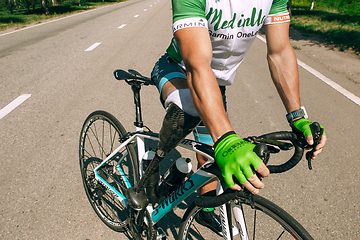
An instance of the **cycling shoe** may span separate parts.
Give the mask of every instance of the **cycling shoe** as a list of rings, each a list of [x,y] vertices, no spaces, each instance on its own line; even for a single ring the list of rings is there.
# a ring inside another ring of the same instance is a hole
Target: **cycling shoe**
[[[208,228],[214,232],[221,236],[223,236],[222,231],[221,221],[219,216],[216,215],[213,211],[209,212],[207,212],[200,210],[199,214],[196,215],[195,220],[200,224]]]

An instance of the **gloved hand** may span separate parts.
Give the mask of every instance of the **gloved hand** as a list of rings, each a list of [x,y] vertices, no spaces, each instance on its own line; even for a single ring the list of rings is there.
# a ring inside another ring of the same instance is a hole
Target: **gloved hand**
[[[231,132],[231,133],[226,134],[217,141],[214,146],[215,159],[222,173],[224,180],[228,187],[232,188],[235,184],[233,180],[233,175],[239,180],[240,184],[244,185],[250,192],[257,194],[259,189],[263,188],[264,184],[259,180],[253,172],[250,166],[251,164],[256,171],[261,165],[263,165],[259,173],[266,177],[269,173],[269,171],[266,167],[262,162],[262,161],[253,150],[255,145],[244,140],[237,136],[235,133]]]
[[[313,147],[313,150],[307,155],[307,159],[308,159],[310,164],[310,159],[315,159],[316,156],[321,153],[323,147],[324,147],[327,140],[324,127],[320,125],[320,130],[321,128],[322,133],[312,133],[311,126],[312,122],[304,118],[303,118],[296,120],[290,124],[294,133],[303,134],[308,144]],[[310,170],[311,169],[311,165],[309,165]],[[315,135],[315,140],[314,138]]]
[[[310,126],[313,123],[307,119],[303,118],[300,118],[302,119],[295,120],[291,125],[293,132],[298,133],[302,133],[307,141],[309,145],[313,145],[314,143]],[[320,125],[320,126],[323,130],[322,136],[326,136],[324,127]]]

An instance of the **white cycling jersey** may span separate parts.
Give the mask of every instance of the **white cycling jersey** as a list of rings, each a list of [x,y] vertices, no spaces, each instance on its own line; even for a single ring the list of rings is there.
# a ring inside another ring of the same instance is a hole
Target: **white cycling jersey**
[[[192,27],[204,27],[208,29],[212,45],[213,55],[211,66],[219,85],[228,85],[232,84],[235,76],[236,70],[243,60],[261,27],[265,24],[272,24],[289,22],[290,18],[286,7],[288,0],[172,0],[173,14],[173,33],[181,29]],[[177,63],[184,67],[179,49],[174,38],[167,50],[168,55]]]

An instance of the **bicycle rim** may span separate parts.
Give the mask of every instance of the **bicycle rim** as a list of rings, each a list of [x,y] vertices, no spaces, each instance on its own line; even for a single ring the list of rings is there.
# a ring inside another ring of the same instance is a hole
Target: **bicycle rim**
[[[127,223],[127,208],[124,202],[115,197],[113,190],[117,191],[123,195],[126,189],[135,184],[138,179],[137,162],[136,154],[134,148],[131,144],[124,148],[116,154],[102,167],[98,171],[99,176],[111,186],[106,188],[95,179],[94,169],[111,153],[120,145],[119,139],[127,133],[124,128],[117,119],[107,112],[97,111],[89,115],[84,124],[81,132],[80,141],[80,165],[81,173],[86,194],[89,200],[91,205],[99,217],[107,226],[116,231],[122,231]]]
[[[283,240],[290,239],[304,239],[309,240],[313,239],[311,236],[297,221],[281,208],[266,199],[259,196],[254,196],[253,200],[250,200],[245,194],[231,203],[232,208],[231,212],[232,220],[233,239],[279,239]],[[213,232],[213,231],[197,222],[199,211],[203,211],[198,207],[191,205],[185,214],[181,224],[178,239],[225,239],[220,235]],[[234,217],[234,212],[239,210],[242,210],[244,216],[246,228],[243,230],[239,225],[241,221],[236,220]],[[220,213],[218,208],[216,208],[215,213],[219,216]],[[247,234],[248,238],[245,237]]]

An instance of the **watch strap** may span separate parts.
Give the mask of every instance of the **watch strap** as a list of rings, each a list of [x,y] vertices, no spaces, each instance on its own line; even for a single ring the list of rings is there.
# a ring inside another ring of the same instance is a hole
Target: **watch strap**
[[[303,118],[307,119],[308,118],[305,108],[306,107],[302,107],[298,110],[296,110],[287,114],[286,116],[287,120],[289,123],[293,122],[293,119],[299,118]]]

